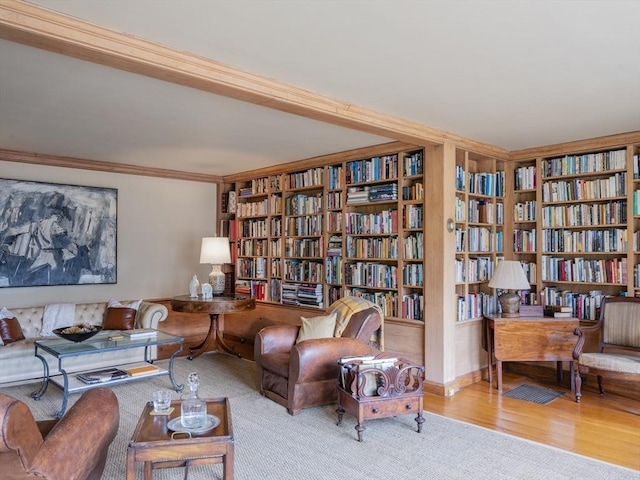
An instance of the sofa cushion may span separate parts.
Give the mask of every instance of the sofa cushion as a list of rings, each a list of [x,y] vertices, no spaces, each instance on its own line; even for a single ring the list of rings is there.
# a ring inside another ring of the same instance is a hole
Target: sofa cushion
[[[142,299],[125,303],[123,303],[113,298],[111,298],[108,302],[107,308],[112,308],[132,308],[136,310],[137,311],[140,307],[142,303]]]
[[[332,314],[325,316],[312,317],[312,318],[301,317],[302,325],[297,336],[296,343],[309,339],[324,338],[329,338],[333,337],[335,329],[337,314],[333,312]]]
[[[130,330],[134,328],[136,318],[137,310],[133,308],[119,307],[109,307],[106,311],[103,326],[103,330]]]
[[[4,318],[0,319],[0,338],[1,340],[0,345],[7,345],[14,342],[25,339],[22,329],[18,320],[15,316],[11,318]]]

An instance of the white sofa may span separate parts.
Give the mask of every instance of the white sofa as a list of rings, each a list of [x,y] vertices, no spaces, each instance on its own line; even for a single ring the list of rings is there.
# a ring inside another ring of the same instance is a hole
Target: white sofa
[[[34,344],[35,340],[42,339],[41,333],[43,325],[44,306],[36,307],[14,307],[8,309],[13,313],[20,323],[25,339],[5,345],[0,347],[0,385],[12,383],[24,383],[42,378],[44,373],[42,361],[36,357]],[[65,359],[63,367],[68,373],[136,362],[144,360],[144,348],[135,348],[122,351],[100,353]],[[158,329],[159,322],[163,321],[167,318],[168,310],[164,305],[146,302],[142,302],[136,317],[135,328],[149,328]],[[86,323],[97,325],[102,325],[107,307],[106,303],[88,303],[75,305],[75,324]],[[46,352],[42,352],[42,356],[46,359],[52,376],[60,373],[57,360]],[[151,351],[152,358],[156,358],[156,348]]]

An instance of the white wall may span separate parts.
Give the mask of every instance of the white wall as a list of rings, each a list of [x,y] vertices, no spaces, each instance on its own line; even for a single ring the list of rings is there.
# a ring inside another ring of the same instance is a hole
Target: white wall
[[[201,281],[206,279],[211,267],[198,264],[201,237],[215,235],[217,188],[215,184],[45,166],[0,161],[0,174],[1,178],[114,188],[118,189],[117,240],[117,283],[108,285],[92,285],[45,287],[0,288],[0,306],[13,307],[35,306],[61,302],[78,303],[106,301],[111,297],[121,300],[145,298],[165,298],[188,293],[188,283],[195,272]]]

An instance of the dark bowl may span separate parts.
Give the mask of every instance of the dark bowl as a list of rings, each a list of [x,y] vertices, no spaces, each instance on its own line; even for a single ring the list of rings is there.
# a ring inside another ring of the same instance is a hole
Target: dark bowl
[[[66,330],[76,326],[65,327],[51,330],[58,336],[63,339],[75,342],[81,342],[88,339],[92,337],[98,333],[102,330],[102,326],[92,325],[88,325],[83,327],[83,331],[75,333],[62,333]]]

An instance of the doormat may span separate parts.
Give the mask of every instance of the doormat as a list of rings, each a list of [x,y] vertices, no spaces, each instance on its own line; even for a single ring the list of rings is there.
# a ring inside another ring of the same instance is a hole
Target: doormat
[[[546,405],[550,403],[554,400],[564,395],[564,392],[554,390],[542,387],[523,384],[511,390],[502,396],[528,401],[542,405]]]

